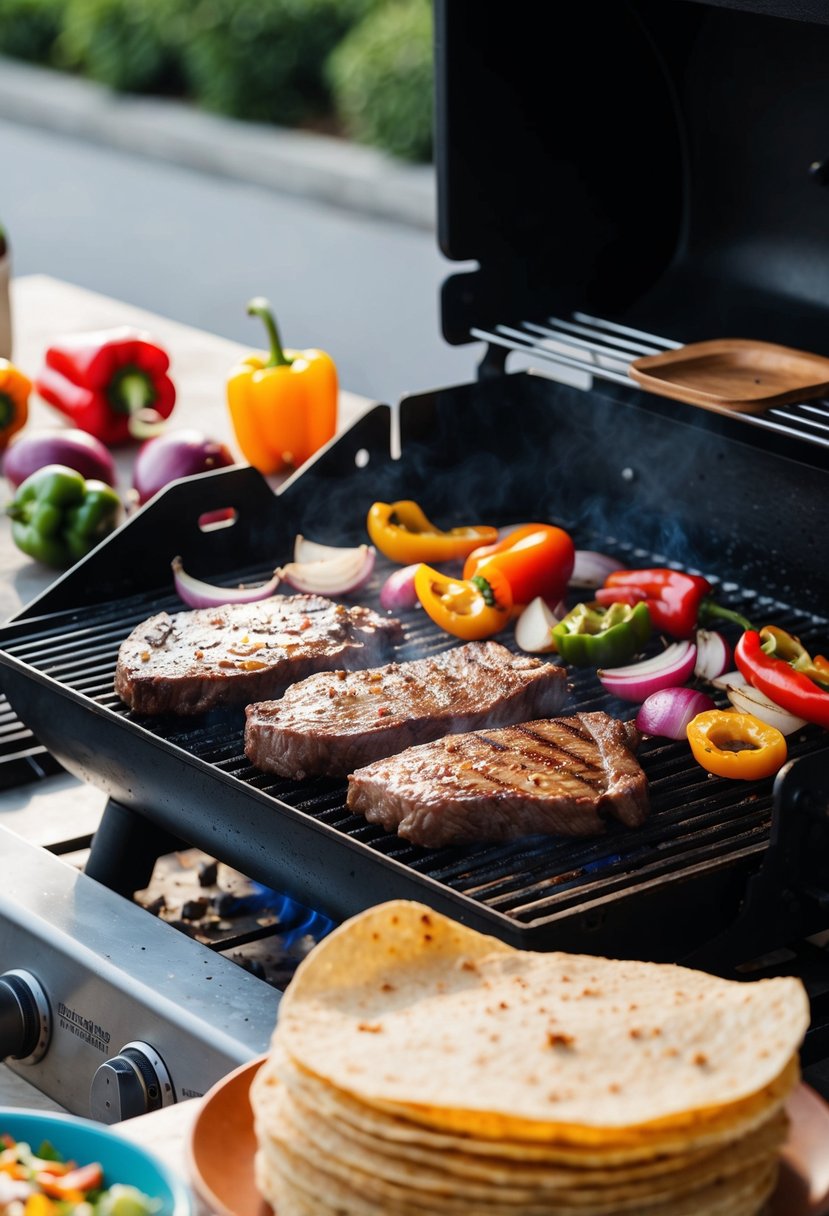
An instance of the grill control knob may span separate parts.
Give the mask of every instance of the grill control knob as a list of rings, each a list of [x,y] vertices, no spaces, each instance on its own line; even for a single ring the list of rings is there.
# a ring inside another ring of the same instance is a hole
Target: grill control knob
[[[125,1120],[154,1111],[175,1101],[172,1083],[164,1062],[154,1048],[144,1042],[135,1041],[124,1045],[118,1054],[98,1067],[92,1079],[90,1091],[90,1113],[93,1119],[109,1124]]]
[[[48,1048],[51,1026],[49,1005],[45,992],[36,978],[27,971],[17,969],[8,971],[0,975],[0,1060],[11,1058],[21,1064],[33,1064],[42,1058]]]

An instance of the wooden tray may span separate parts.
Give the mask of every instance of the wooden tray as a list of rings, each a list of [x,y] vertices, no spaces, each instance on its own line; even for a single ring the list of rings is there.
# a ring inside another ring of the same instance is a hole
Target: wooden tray
[[[784,346],[744,339],[719,339],[692,344],[660,354],[638,358],[630,364],[630,374],[643,388],[653,393],[711,409],[744,412],[761,411],[771,406],[813,399],[829,393],[829,359]]]

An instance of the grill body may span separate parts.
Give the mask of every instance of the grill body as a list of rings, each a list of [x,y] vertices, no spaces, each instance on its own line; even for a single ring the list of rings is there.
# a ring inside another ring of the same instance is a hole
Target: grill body
[[[122,863],[145,853],[180,838],[339,920],[372,903],[401,895],[419,899],[518,945],[665,958],[683,958],[703,949],[738,920],[749,882],[764,870],[775,811],[771,784],[712,780],[690,760],[686,745],[651,741],[641,751],[655,807],[650,822],[636,833],[614,828],[596,841],[531,838],[508,845],[423,851],[347,812],[344,781],[285,782],[255,771],[243,756],[243,713],[216,713],[197,719],[135,718],[111,691],[118,644],[136,623],[160,609],[178,610],[168,563],[179,552],[195,574],[229,584],[262,578],[289,554],[296,531],[332,544],[358,542],[371,501],[419,497],[446,526],[478,518],[513,524],[529,518],[551,519],[570,529],[579,547],[609,549],[629,564],[680,564],[712,578],[720,596],[755,619],[775,621],[810,643],[826,635],[827,573],[815,551],[829,531],[826,455],[821,449],[795,441],[777,443],[734,420],[646,397],[635,388],[603,387],[588,394],[534,375],[511,375],[404,400],[399,411],[401,458],[389,455],[394,412],[377,406],[274,497],[253,470],[225,470],[173,485],[1,632],[3,685],[17,713],[70,771],[108,791],[115,804],[106,814],[122,821],[90,863],[94,875],[113,885],[144,885]],[[822,928],[821,904],[804,890],[784,916],[781,890],[768,897],[770,937]],[[591,672],[573,672],[569,710],[604,708],[628,718],[633,708],[608,698]],[[406,615],[402,659],[432,653],[452,643],[417,611]],[[792,740],[793,772],[819,771],[829,758],[825,733],[810,727]],[[204,532],[197,523],[201,513],[230,505],[237,515],[232,527]],[[375,606],[384,567],[360,600]],[[724,959],[746,947],[738,941],[720,951]],[[773,529],[767,504],[776,503]]]

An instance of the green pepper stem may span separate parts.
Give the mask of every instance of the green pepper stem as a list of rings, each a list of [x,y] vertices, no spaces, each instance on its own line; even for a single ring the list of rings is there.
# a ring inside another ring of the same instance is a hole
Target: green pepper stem
[[[260,296],[251,300],[246,307],[248,315],[260,317],[264,324],[268,335],[270,350],[270,356],[265,367],[290,366],[293,360],[287,357],[282,346],[276,321],[271,307],[267,299]]]
[[[156,398],[156,391],[150,378],[145,372],[133,365],[128,365],[121,368],[114,376],[107,390],[107,397],[112,408],[118,412],[132,415],[150,406]]]
[[[739,625],[745,630],[754,630],[755,626],[744,616],[738,612],[720,605],[710,598],[706,598],[701,601],[698,612],[698,620],[700,624],[706,624],[718,619],[730,621]]]

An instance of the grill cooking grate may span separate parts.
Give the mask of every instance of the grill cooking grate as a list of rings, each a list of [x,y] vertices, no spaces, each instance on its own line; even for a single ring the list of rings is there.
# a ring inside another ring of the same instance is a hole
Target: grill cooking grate
[[[636,358],[680,348],[683,344],[576,311],[570,320],[550,316],[543,324],[525,321],[515,326],[499,324],[488,330],[472,328],[472,336],[508,350],[539,358],[562,369],[569,369],[563,378],[585,389],[591,388],[593,377],[633,387],[635,383],[628,374],[629,364]],[[761,412],[740,413],[741,420],[758,427],[805,440],[820,447],[829,448],[829,400],[818,400],[771,407]]]
[[[253,769],[243,753],[243,715],[217,711],[198,719],[135,717],[112,691],[118,647],[130,629],[157,611],[181,611],[178,597],[143,594],[90,608],[59,623],[48,617],[23,640],[6,645],[9,654],[108,711],[132,721],[212,767],[228,779],[273,798],[275,814],[282,803],[377,855],[471,900],[513,924],[535,931],[571,910],[582,910],[673,876],[688,876],[702,868],[721,868],[749,862],[763,852],[768,841],[771,815],[771,782],[731,782],[710,777],[691,760],[686,744],[652,740],[643,743],[639,755],[649,781],[653,814],[644,826],[632,832],[613,824],[602,838],[585,840],[533,837],[507,844],[425,850],[387,833],[346,810],[343,782],[322,778],[296,784]],[[718,597],[757,621],[769,619],[799,635],[806,646],[826,633],[826,621],[730,584],[719,584]],[[622,719],[632,717],[636,708],[607,696],[592,671],[570,670],[572,694],[563,712],[605,709]],[[406,659],[437,653],[453,643],[418,610],[402,614],[406,638],[396,657]],[[669,564],[662,558],[604,539],[592,545],[617,554],[628,565]],[[822,747],[821,731],[807,727],[789,739],[791,756],[805,755]],[[379,589],[390,568],[380,560],[373,582],[361,596],[361,602],[377,609]],[[246,570],[223,580],[228,586],[265,580],[271,571]],[[277,855],[265,879],[277,888],[284,880]],[[501,640],[511,645],[510,632]]]

